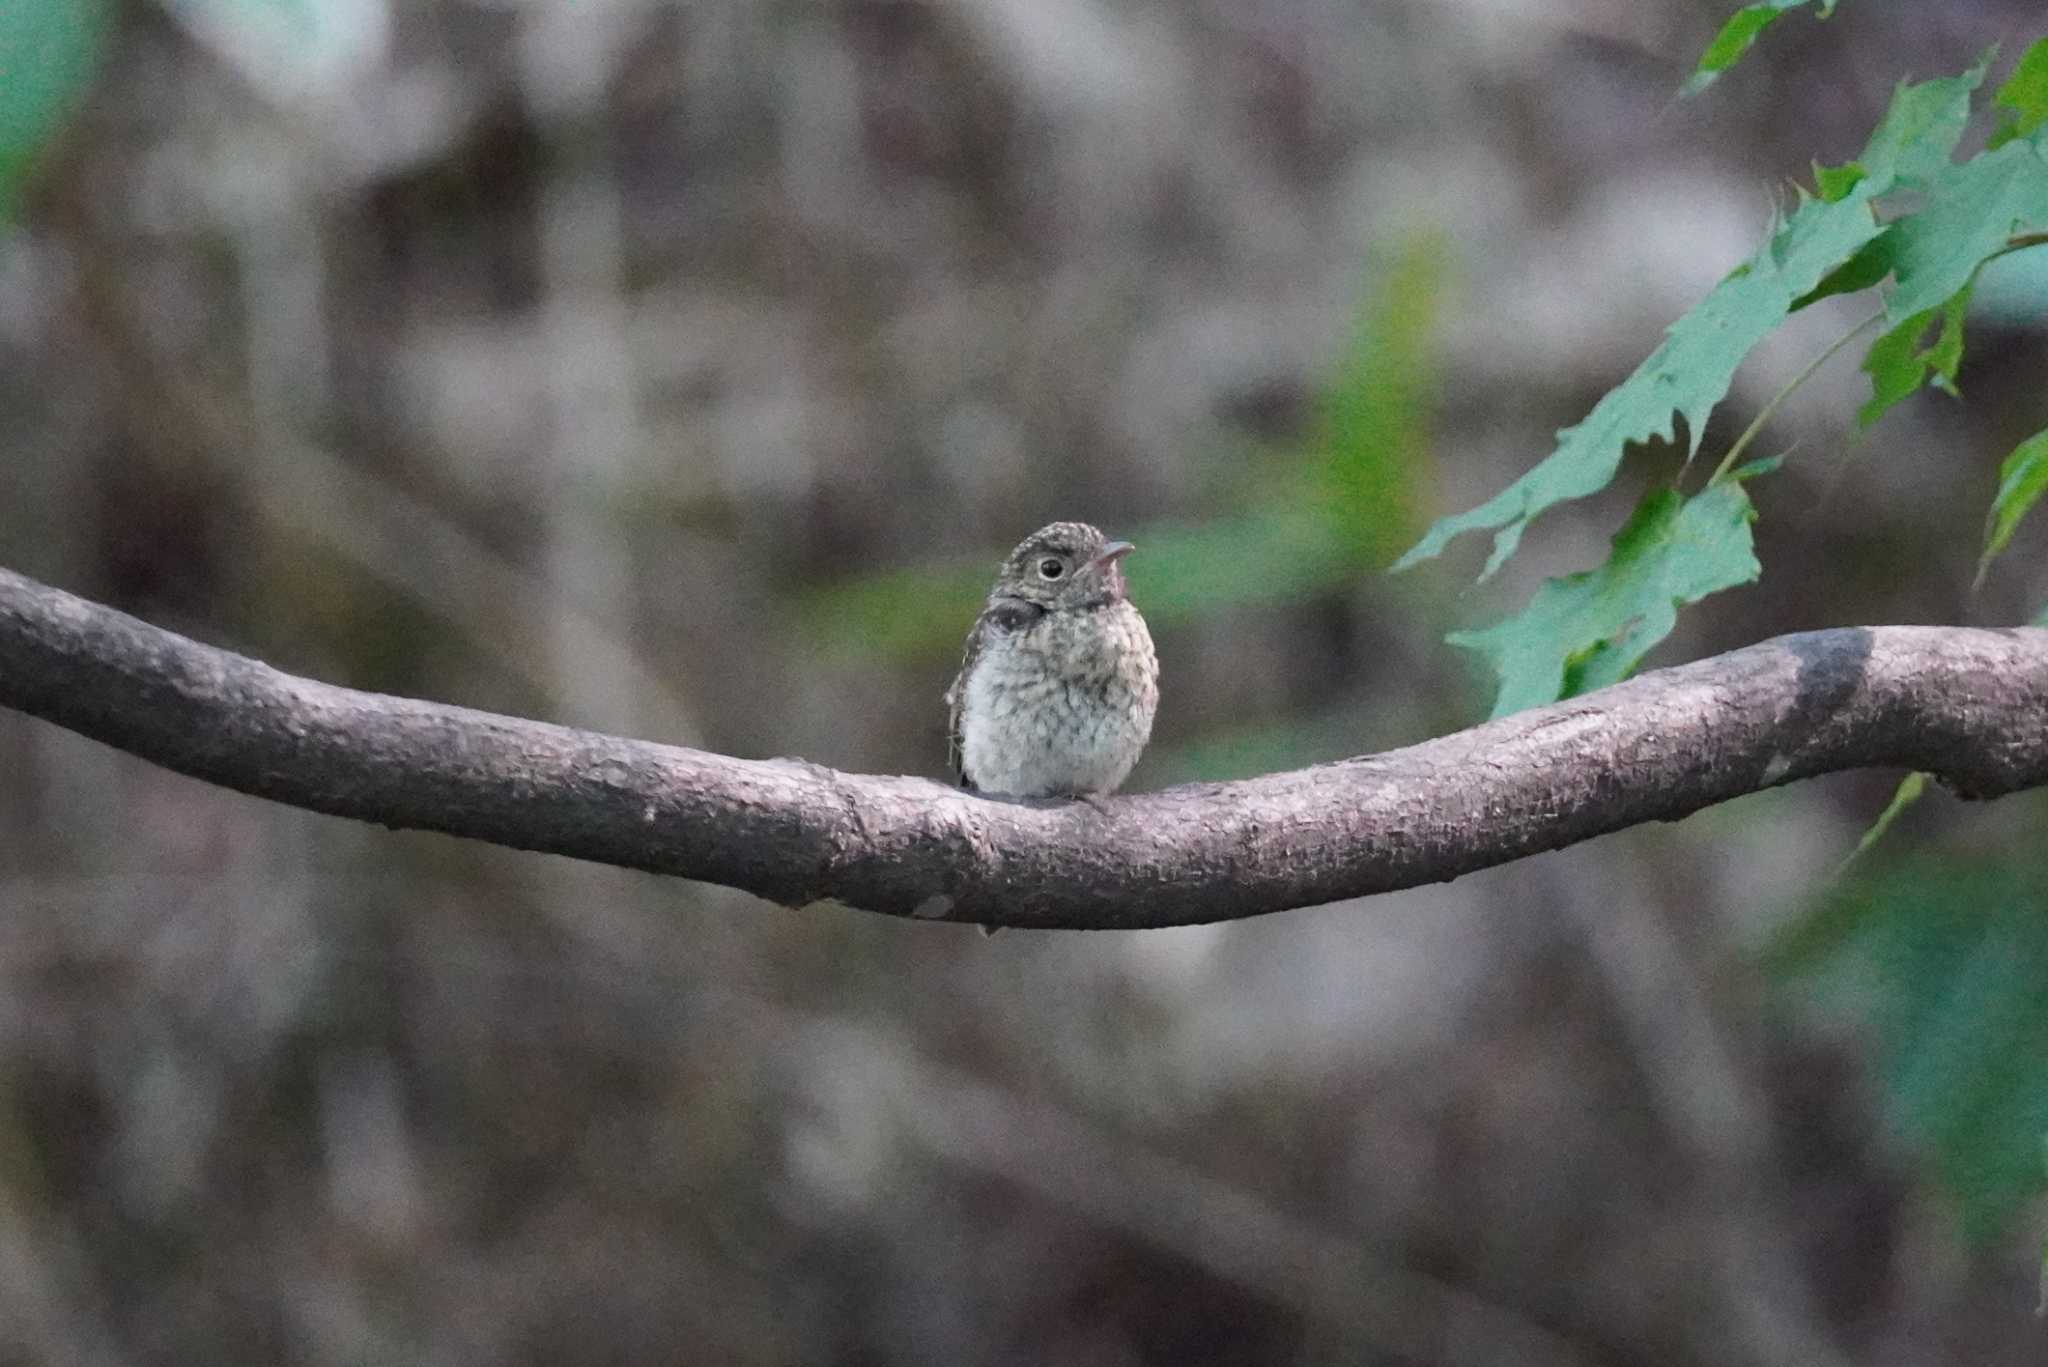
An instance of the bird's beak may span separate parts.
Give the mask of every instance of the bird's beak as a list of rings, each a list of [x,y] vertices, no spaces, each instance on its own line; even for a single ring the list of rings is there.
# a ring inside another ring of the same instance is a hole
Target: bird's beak
[[[1131,552],[1134,548],[1133,544],[1125,541],[1112,541],[1107,543],[1099,554],[1090,563],[1090,568],[1100,571],[1114,565],[1124,556]]]

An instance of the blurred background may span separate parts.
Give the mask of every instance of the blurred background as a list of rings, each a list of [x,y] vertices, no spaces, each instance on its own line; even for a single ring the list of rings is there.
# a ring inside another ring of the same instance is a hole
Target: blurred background
[[[0,564],[319,679],[748,754],[941,775],[944,689],[997,558],[1040,522],[1081,517],[1140,543],[1127,571],[1161,648],[1164,703],[1136,788],[1308,763],[1412,742],[1483,717],[1489,686],[1440,636],[1519,606],[1542,576],[1590,566],[1669,450],[1637,454],[1614,492],[1549,516],[1498,581],[1473,591],[1478,543],[1397,580],[1379,572],[1434,516],[1476,503],[1530,465],[1763,235],[1791,179],[1856,153],[1899,79],[1946,74],[2041,35],[2038,0],[1858,0],[1822,26],[1796,15],[1704,97],[1674,98],[1727,0],[755,0],[6,0],[0,47]],[[1931,792],[1846,879],[1835,873],[1900,776],[1841,775],[1418,892],[1186,931],[976,935],[314,817],[189,782],[20,715],[0,717],[0,1363],[1791,1363],[2036,1362],[2043,1135],[2048,1129],[2048,920],[2038,796],[1972,808]],[[1764,581],[1690,612],[1655,664],[1826,624],[2025,621],[2048,597],[2038,526],[1969,592],[1999,457],[2042,424],[2044,273],[2022,255],[1985,278],[1957,401],[1925,395],[1853,441],[1864,380],[1839,360],[1786,404],[1763,441],[1789,467],[1756,487]],[[1707,442],[1715,450],[1862,310],[1803,313],[1747,367]]]

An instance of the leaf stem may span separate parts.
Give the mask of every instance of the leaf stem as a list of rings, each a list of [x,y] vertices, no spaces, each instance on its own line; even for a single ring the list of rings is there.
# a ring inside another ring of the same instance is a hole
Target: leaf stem
[[[2048,232],[2029,232],[2014,235],[2004,244],[1984,257],[1977,267],[1979,271],[1987,264],[2002,257],[2035,247],[2048,245]]]
[[[1884,319],[1886,313],[1881,309],[1859,323],[1823,350],[1769,400],[1731,446],[1708,480],[1708,486],[1720,482],[1735,466],[1740,457],[1753,442],[1787,399],[1816,373],[1825,363],[1871,327]]]

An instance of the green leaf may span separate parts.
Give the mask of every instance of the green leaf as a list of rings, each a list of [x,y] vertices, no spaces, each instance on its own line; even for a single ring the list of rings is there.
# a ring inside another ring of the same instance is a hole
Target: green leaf
[[[1867,170],[1858,162],[1849,162],[1838,168],[1831,168],[1815,165],[1815,185],[1824,201],[1835,202],[1844,198],[1867,177]]]
[[[2048,429],[2020,443],[2002,464],[2000,485],[1987,518],[1984,546],[1975,582],[1980,586],[1993,559],[2004,551],[2019,523],[2048,489]]]
[[[1574,427],[1561,431],[1552,454],[1485,504],[1439,520],[1392,568],[1398,572],[1439,554],[1452,539],[1466,531],[1493,530],[1495,543],[1480,579],[1488,578],[1513,554],[1528,523],[1551,506],[1598,492],[1612,480],[1628,444],[1675,437],[1674,415],[1686,421],[1691,453],[1696,453],[1712,411],[1726,394],[1739,364],[1791,309],[1883,232],[1870,201],[1894,189],[1902,177],[1920,178],[1947,164],[1967,118],[1971,93],[1982,80],[1982,66],[1962,75],[1901,87],[1861,158],[1864,176],[1841,200],[1806,199],[1749,261],[1732,272],[1698,305],[1670,329],[1662,345]]]
[[[1926,365],[1919,342],[1934,318],[1934,311],[1930,310],[1913,316],[1884,333],[1870,347],[1860,368],[1871,377],[1873,396],[1858,411],[1858,423],[1866,427],[1874,423],[1883,412],[1918,390],[1924,380]]]
[[[1927,183],[1928,203],[1919,211],[1896,221],[1888,230],[1897,284],[1887,302],[1887,315],[1898,322],[1939,305],[1967,285],[1981,264],[2004,249],[2016,230],[2048,226],[2048,129],[1947,168]]]
[[[1753,45],[1762,32],[1789,10],[1802,7],[1811,0],[1768,0],[1767,3],[1752,4],[1740,10],[1725,23],[1702,55],[1693,74],[1683,88],[1683,94],[1691,95],[1703,90],[1744,55]],[[1836,0],[1821,0],[1820,17],[1825,18],[1832,13]]]
[[[1923,186],[1950,169],[1952,155],[1968,123],[1971,96],[1982,83],[1990,61],[1989,55],[1959,76],[1896,88],[1892,103],[1861,158],[1835,169],[1816,167],[1816,183],[1826,200],[1841,200],[1874,177],[1878,183],[1870,198],[1902,186]],[[1887,231],[1876,236],[1845,263],[1828,274],[1813,290],[1794,301],[1789,311],[1796,312],[1821,299],[1874,287],[1896,267],[1894,235]]]
[[[1994,105],[2009,112],[1987,142],[1987,150],[1996,150],[2009,142],[2028,135],[2048,122],[2048,37],[2035,42],[2023,53],[2012,74],[1994,95]]]
[[[1969,69],[1955,76],[1916,84],[1900,83],[1885,115],[1856,164],[1864,167],[1866,179],[1876,183],[1875,194],[1884,194],[1899,185],[1921,185],[1951,169],[1953,153],[1969,121],[1971,97],[1983,82],[1991,59],[1989,53]]]
[[[1882,232],[1842,265],[1829,273],[1814,289],[1793,302],[1788,312],[1797,312],[1823,299],[1843,294],[1854,293],[1879,285],[1892,272],[1891,239]]]
[[[1715,483],[1688,500],[1672,489],[1660,489],[1646,495],[1613,541],[1609,559],[1597,569],[1545,582],[1521,613],[1484,630],[1455,633],[1447,640],[1486,657],[1499,679],[1494,718],[1624,679],[1675,624],[1677,609],[1717,591],[1755,580],[1761,570],[1753,553],[1750,526],[1755,513],[1741,482],[1774,467],[1775,462],[1756,462]]]
[[[96,67],[108,24],[110,7],[102,0],[8,0],[0,5],[0,220],[8,216],[21,184],[61,121],[85,90]]]
[[[1938,309],[1930,309],[1908,318],[1878,338],[1869,348],[1861,368],[1872,377],[1873,397],[1858,410],[1858,424],[1867,428],[1893,406],[1915,392],[1931,377],[1946,391],[1955,395],[1954,381],[1962,358],[1964,320],[1972,289],[1967,285]],[[1939,329],[1933,341],[1922,347],[1922,338],[1939,320]]]

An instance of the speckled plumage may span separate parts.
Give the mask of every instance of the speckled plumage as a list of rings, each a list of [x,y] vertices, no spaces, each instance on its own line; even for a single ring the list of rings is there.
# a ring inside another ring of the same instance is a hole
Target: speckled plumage
[[[947,692],[954,764],[962,783],[983,792],[1021,797],[1092,796],[1112,792],[1127,777],[1147,742],[1158,700],[1156,655],[1142,616],[1128,600],[1117,561],[1131,548],[1082,523],[1054,523],[1028,536],[1007,559],[968,638],[961,671]]]

